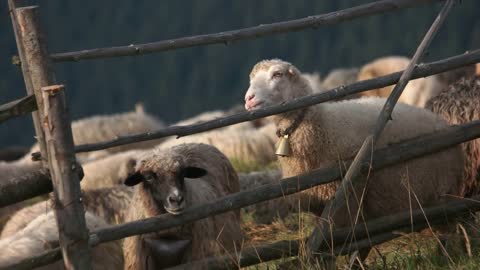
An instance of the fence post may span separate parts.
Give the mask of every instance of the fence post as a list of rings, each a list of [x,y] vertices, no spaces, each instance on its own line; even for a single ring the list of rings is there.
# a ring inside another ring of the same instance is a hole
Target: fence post
[[[60,244],[62,251],[64,262],[67,269],[91,269],[91,261],[88,242],[89,238],[89,233],[86,227],[84,212],[80,194],[80,181],[77,171],[77,165],[75,161],[74,147],[72,133],[63,85],[52,85],[52,86],[41,87],[43,100],[43,112],[44,118],[42,122],[46,137],[49,167],[54,189],[53,195],[54,207],[58,225]]]
[[[15,0],[8,0],[8,4],[17,47],[18,53],[21,63],[21,67],[26,88],[28,95],[35,95],[35,89],[39,90],[41,89],[37,86],[36,89],[32,83],[30,69],[28,65],[29,62],[26,59],[26,55],[24,45],[23,43],[28,43],[29,54],[36,45],[31,43],[40,40],[38,34],[40,32],[34,31],[29,31],[29,33],[26,33],[26,29],[19,27],[18,20],[15,13],[16,8],[16,4]],[[32,112],[32,116],[37,140],[39,145],[42,157],[46,157],[46,147],[43,130],[41,128],[41,124],[40,120],[41,118],[40,111],[39,110]],[[43,166],[46,168],[48,165],[46,160],[42,159]],[[40,98],[41,100],[41,95],[36,95],[36,99],[37,105]],[[33,39],[29,40],[24,40],[28,34]]]
[[[16,37],[20,46],[23,75],[27,84],[35,94],[40,120],[39,134],[46,135],[46,155],[42,155],[42,161],[44,165],[48,164],[54,189],[54,207],[59,233],[60,245],[66,269],[91,269],[91,261],[88,243],[88,232],[86,225],[83,207],[80,196],[80,187],[73,148],[73,140],[70,122],[63,90],[63,86],[50,86],[55,84],[55,77],[51,60],[48,53],[46,39],[40,25],[39,6],[32,6],[13,9],[14,23],[16,30]]]

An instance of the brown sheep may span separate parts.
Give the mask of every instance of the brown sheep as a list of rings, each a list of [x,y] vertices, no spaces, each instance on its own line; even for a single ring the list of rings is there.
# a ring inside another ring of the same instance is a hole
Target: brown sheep
[[[226,157],[214,147],[206,144],[182,144],[164,150],[156,149],[138,160],[135,173],[125,180],[125,184],[131,186],[136,185],[127,220],[131,221],[168,213],[179,216],[185,208],[195,204],[199,204],[214,200],[219,197],[239,191],[238,177],[232,166]],[[235,242],[241,239],[239,210],[238,210],[200,220],[193,223],[169,230],[125,238],[124,245],[125,269],[146,269],[151,262],[148,256],[149,251],[146,247],[148,241],[171,239],[184,239],[191,240],[191,253],[186,260],[197,260],[225,250],[233,252]],[[157,268],[164,267],[163,262],[164,258],[156,258],[154,263]]]
[[[440,94],[430,100],[427,104],[426,108],[442,117],[449,123],[453,125],[466,123],[471,121],[480,119],[480,77],[471,77],[469,78],[463,78],[453,84],[448,88],[443,90]],[[464,167],[464,171],[465,179],[462,186],[464,196],[471,196],[480,193],[480,139],[475,139],[462,144],[462,148],[467,161]]]

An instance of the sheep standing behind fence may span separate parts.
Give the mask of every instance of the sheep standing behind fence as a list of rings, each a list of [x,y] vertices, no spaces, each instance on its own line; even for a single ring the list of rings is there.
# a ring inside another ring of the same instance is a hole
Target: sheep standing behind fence
[[[131,186],[136,185],[127,220],[131,221],[154,216],[165,213],[179,214],[188,206],[204,203],[229,194],[239,191],[238,177],[232,166],[226,157],[214,147],[204,144],[182,144],[166,149],[155,149],[137,161],[136,172],[125,180],[125,184]],[[149,251],[145,246],[146,241],[154,241],[158,238],[191,239],[191,253],[186,260],[195,260],[220,252],[233,252],[235,243],[241,239],[239,210],[235,210],[227,213],[200,220],[193,223],[169,230],[126,238],[124,244],[125,269],[146,269],[145,262],[151,263],[146,257]],[[157,267],[164,266],[161,258],[157,258],[154,263]]]
[[[276,115],[273,119],[281,136],[288,135],[288,141],[291,148],[291,155],[279,158],[282,169],[283,177],[290,177],[323,167],[335,165],[339,160],[352,158],[375,125],[377,116],[385,103],[385,99],[375,97],[320,104],[309,108]],[[366,220],[404,210],[433,204],[446,200],[448,195],[461,195],[463,157],[460,147],[456,146],[440,152],[411,160],[374,172],[370,175],[363,204],[363,216]],[[279,60],[266,60],[258,63],[251,72],[250,85],[245,97],[247,109],[252,110],[279,103],[310,94],[312,90],[304,79],[299,76],[300,72],[292,64]],[[422,109],[398,103],[393,112],[392,121],[388,123],[378,143],[378,147],[384,147],[391,143],[399,142],[446,128],[448,124],[432,113]],[[300,200],[304,204],[310,204],[311,208],[319,207],[317,214],[320,214],[325,201],[331,199],[337,189],[337,182],[315,187],[290,197],[294,201]],[[345,210],[332,217],[336,226],[348,226],[354,219],[358,203],[354,200],[347,202],[351,215]],[[408,203],[413,193],[419,201],[412,205]],[[355,190],[357,196],[361,196],[364,190]]]

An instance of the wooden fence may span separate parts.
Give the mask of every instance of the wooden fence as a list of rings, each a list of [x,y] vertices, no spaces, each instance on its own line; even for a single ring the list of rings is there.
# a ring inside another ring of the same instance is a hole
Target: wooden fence
[[[53,191],[56,219],[60,223],[58,248],[0,269],[29,269],[54,262],[62,258],[67,269],[91,269],[90,247],[109,241],[170,228],[211,216],[294,193],[337,180],[344,176],[334,199],[326,206],[322,216],[325,220],[341,206],[350,185],[364,185],[356,176],[369,168],[378,169],[417,157],[436,152],[456,144],[480,137],[480,121],[451,127],[440,133],[427,135],[382,149],[375,150],[372,161],[366,159],[366,150],[373,148],[406,84],[412,79],[428,76],[464,66],[480,62],[480,49],[427,64],[417,64],[454,4],[454,0],[447,1],[422,41],[406,70],[370,80],[362,81],[332,89],[324,93],[307,96],[278,105],[188,126],[173,126],[154,132],[122,137],[109,141],[74,147],[64,88],[55,81],[54,62],[82,60],[126,56],[132,56],[204,45],[233,42],[335,24],[353,19],[411,7],[426,3],[430,4],[440,0],[384,0],[326,14],[219,33],[188,37],[143,44],[50,54],[41,28],[38,6],[17,7],[15,0],[8,0],[17,47],[28,96],[0,106],[0,122],[33,112],[34,127],[41,151],[33,156],[44,165],[39,172],[0,182],[0,207]],[[343,171],[336,166],[312,171],[304,175],[283,179],[279,182],[232,194],[206,204],[192,207],[179,216],[168,214],[95,230],[89,233],[85,224],[84,211],[80,195],[81,166],[75,162],[75,153],[105,149],[111,147],[170,136],[185,136],[310,106],[345,96],[394,84],[396,84],[380,115],[376,126],[352,161],[345,161],[350,169]],[[458,201],[426,209],[424,213],[414,211],[381,218],[367,223],[370,238],[366,239],[365,226],[338,229],[330,236],[324,223],[319,224],[310,237],[301,240],[307,242],[307,255],[313,258],[313,253],[321,255],[327,241],[334,239],[338,243],[349,242],[354,234],[358,242],[346,249],[339,246],[334,249],[335,254],[345,254],[361,247],[383,242],[393,238],[392,230],[402,230],[407,226],[411,230],[411,218],[415,221],[414,229],[420,230],[426,226],[428,219],[435,221],[447,216],[454,216],[480,208],[479,198],[475,197],[468,201]],[[204,259],[213,270],[251,265],[285,256],[298,256],[298,241],[287,242],[283,241],[247,250],[235,261],[225,257],[208,258]],[[187,264],[174,269],[189,269]]]

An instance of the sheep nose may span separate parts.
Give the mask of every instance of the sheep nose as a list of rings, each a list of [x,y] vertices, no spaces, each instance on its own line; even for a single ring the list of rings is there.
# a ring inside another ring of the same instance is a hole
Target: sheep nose
[[[171,195],[168,197],[168,201],[171,203],[175,203],[178,204],[182,203],[184,199],[182,195]]]
[[[247,102],[251,100],[255,97],[255,94],[250,94],[252,95],[247,95],[245,98],[245,102]]]

